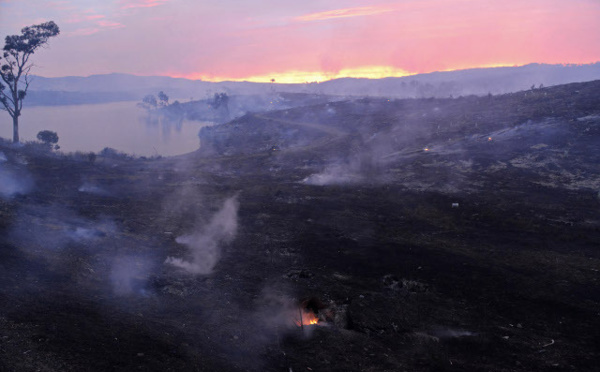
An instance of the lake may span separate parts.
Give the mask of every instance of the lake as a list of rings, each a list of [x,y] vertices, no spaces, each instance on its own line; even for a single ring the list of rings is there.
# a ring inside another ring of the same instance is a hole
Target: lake
[[[167,120],[149,120],[146,111],[136,106],[137,102],[118,102],[112,103],[60,106],[45,106],[25,107],[20,118],[19,128],[21,142],[36,140],[37,133],[42,130],[50,130],[58,133],[59,139],[60,151],[67,152],[81,151],[88,152],[99,152],[107,146],[129,154],[141,156],[150,156],[157,155],[168,156],[184,154],[199,149],[198,133],[201,127],[213,124],[212,123],[184,120],[179,123],[167,122]],[[0,111],[0,137],[12,139],[12,120],[8,113]]]

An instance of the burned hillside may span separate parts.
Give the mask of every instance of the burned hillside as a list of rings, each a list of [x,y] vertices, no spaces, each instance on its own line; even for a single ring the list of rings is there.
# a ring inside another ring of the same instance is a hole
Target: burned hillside
[[[97,155],[51,153],[34,145],[19,147],[0,143],[0,371],[99,371],[159,370],[170,371],[360,371],[500,370],[509,371],[594,371],[598,360],[600,287],[598,283],[600,227],[600,81],[544,88],[500,96],[396,100],[369,98],[323,103],[246,115],[225,124],[202,130],[200,151],[172,158],[138,159],[110,152]]]
[[[584,185],[591,189],[600,187],[595,167],[597,156],[598,107],[600,103],[598,81],[540,89],[498,96],[473,96],[451,99],[394,100],[371,98],[331,103],[264,113],[250,114],[223,125],[203,128],[200,133],[202,153],[210,156],[223,155],[233,160],[242,155],[270,156],[262,167],[255,168],[253,162],[249,169],[250,173],[293,168],[305,177],[329,171],[346,174],[345,179],[336,180],[331,174],[331,183],[345,183],[368,178],[369,182],[401,182],[424,189],[454,182],[453,177],[460,179],[508,169],[531,173],[530,181],[552,184],[553,180]]]

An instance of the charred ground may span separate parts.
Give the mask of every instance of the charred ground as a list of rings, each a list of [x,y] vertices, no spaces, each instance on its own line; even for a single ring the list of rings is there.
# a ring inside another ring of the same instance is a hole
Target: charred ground
[[[599,277],[600,201],[600,82],[589,82],[496,96],[409,100],[363,99],[251,114],[201,132],[202,150],[185,156],[155,160],[132,159],[117,155],[90,162],[86,156],[48,154],[33,145],[17,148],[2,143],[1,178],[15,180],[15,191],[0,201],[0,371],[179,370],[367,371],[471,370],[475,371],[594,370],[600,354]],[[239,192],[238,231],[234,241],[223,245],[219,261],[211,274],[194,276],[163,264],[167,256],[187,254],[175,238],[210,220],[224,200]],[[322,321],[310,334],[286,323],[290,304],[297,307],[303,300],[320,313]]]

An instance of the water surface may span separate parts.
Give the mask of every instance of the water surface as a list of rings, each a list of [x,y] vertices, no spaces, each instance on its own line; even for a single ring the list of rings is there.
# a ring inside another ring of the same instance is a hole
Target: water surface
[[[36,140],[37,133],[42,130],[49,130],[57,132],[62,152],[85,151],[97,152],[107,147],[131,154],[142,156],[162,155],[167,156],[183,154],[199,149],[198,133],[200,128],[211,123],[183,120],[179,122],[164,120],[148,120],[148,115],[144,110],[136,106],[136,102],[117,102],[112,103],[59,106],[45,106],[25,107],[20,118],[20,132],[21,142]],[[12,120],[6,112],[0,111],[0,137],[12,139]]]

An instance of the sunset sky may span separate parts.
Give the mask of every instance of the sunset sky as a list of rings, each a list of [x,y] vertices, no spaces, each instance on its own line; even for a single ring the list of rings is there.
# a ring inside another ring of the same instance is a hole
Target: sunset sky
[[[529,63],[590,63],[600,61],[600,0],[404,0],[400,1],[314,0],[103,0],[0,0],[0,36],[19,33],[23,26],[54,20],[61,29],[61,35],[51,40],[49,48],[38,52],[35,57],[35,73],[46,77],[87,75],[119,72],[140,75],[164,75],[216,81],[233,80],[292,82],[320,81],[343,76],[366,77],[402,76],[408,74],[479,67],[523,65]]]

